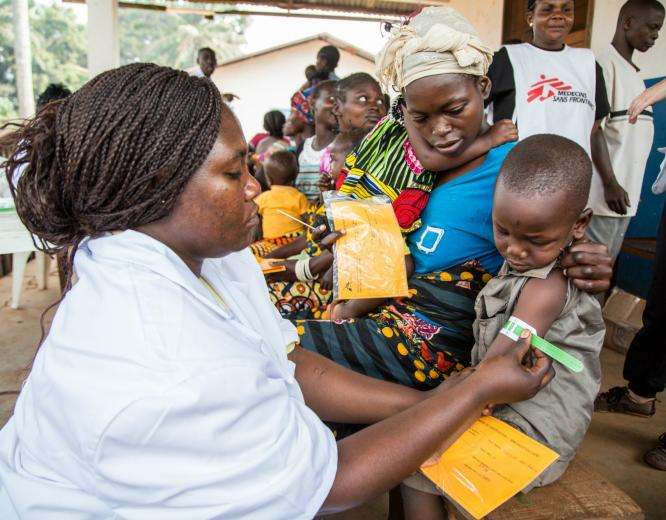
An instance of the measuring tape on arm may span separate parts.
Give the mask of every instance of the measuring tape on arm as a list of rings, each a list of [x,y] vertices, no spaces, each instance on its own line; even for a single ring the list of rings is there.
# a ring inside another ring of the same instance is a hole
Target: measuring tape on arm
[[[504,325],[500,332],[516,342],[519,338],[521,333],[526,329],[531,332],[531,345],[572,371],[577,373],[583,371],[583,365],[581,361],[544,339],[539,337],[535,328],[512,315]]]

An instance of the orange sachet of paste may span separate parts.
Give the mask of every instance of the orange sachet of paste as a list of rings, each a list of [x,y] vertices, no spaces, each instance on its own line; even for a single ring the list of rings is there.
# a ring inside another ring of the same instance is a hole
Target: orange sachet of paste
[[[359,200],[340,195],[335,192],[325,192],[324,199],[328,221],[332,230],[346,233],[335,243],[333,268],[334,278],[333,298],[341,300],[375,298],[384,298],[408,296],[408,288],[405,263],[405,244],[394,212],[389,199],[383,195]]]

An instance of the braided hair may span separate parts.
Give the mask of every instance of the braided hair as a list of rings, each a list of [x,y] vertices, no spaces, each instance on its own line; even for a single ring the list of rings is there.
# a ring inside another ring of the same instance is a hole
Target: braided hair
[[[51,103],[9,135],[0,139],[0,145],[9,145],[13,151],[0,167],[6,174],[19,217],[33,235],[37,249],[50,254],[68,253],[64,266],[66,279],[63,295],[70,288],[74,254],[83,238],[138,227],[167,216],[189,179],[203,163],[212,148],[220,129],[223,103],[219,91],[209,79],[191,77],[185,72],[151,64],[135,63],[102,73],[65,99]]]

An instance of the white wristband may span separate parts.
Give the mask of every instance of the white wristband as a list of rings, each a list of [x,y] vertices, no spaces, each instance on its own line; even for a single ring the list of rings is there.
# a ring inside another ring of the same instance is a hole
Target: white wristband
[[[530,331],[534,335],[538,335],[538,334],[535,328],[516,317],[512,315],[507,321],[512,324],[520,326],[522,329],[526,329]],[[516,342],[520,337],[510,328],[503,327],[500,332]]]

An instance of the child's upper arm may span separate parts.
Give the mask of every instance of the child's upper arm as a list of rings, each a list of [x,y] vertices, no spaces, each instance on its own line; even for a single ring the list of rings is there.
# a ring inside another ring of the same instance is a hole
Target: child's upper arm
[[[567,281],[560,269],[553,269],[546,279],[532,278],[526,283],[521,292],[514,310],[513,315],[534,327],[540,336],[544,336],[561,313],[566,301],[567,289]]]
[[[567,280],[559,269],[553,269],[546,279],[533,278],[527,281],[522,290],[512,314],[524,322],[535,328],[539,336],[543,337],[548,331],[553,323],[559,316],[566,302],[567,288]],[[514,341],[502,334],[498,334],[488,348],[485,358],[501,354],[509,349],[514,345]]]

